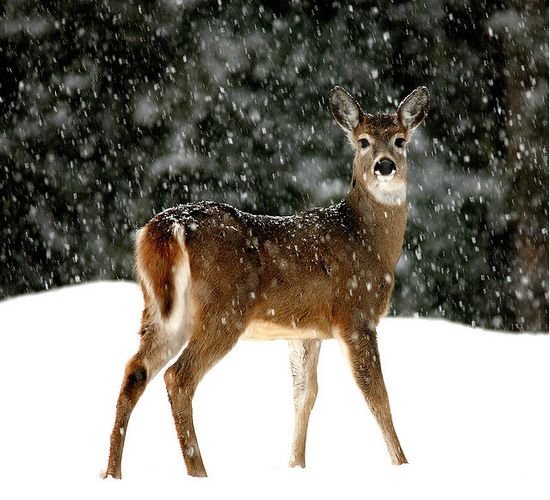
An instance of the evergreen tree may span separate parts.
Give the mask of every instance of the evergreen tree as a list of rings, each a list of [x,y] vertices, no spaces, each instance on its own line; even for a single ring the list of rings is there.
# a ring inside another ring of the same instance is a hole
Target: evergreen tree
[[[0,255],[0,297],[96,278],[130,278],[133,232],[154,213],[170,205],[200,199],[217,199],[251,211],[285,215],[315,205],[326,205],[344,195],[349,182],[352,153],[329,115],[326,96],[333,85],[340,84],[356,95],[367,112],[393,111],[399,100],[418,85],[428,85],[432,94],[432,111],[411,147],[409,187],[410,218],[404,255],[399,265],[392,312],[444,317],[488,327],[518,330],[548,330],[548,5],[544,2],[442,1],[314,2],[124,1],[40,2],[8,0],[1,9],[0,50],[4,70],[0,75],[0,109],[3,124],[0,137],[0,187],[2,191]]]

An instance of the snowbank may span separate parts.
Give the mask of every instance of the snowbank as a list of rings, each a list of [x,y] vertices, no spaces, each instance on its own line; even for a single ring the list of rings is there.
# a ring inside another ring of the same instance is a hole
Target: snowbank
[[[324,342],[319,365],[319,396],[311,418],[305,470],[289,470],[286,466],[290,449],[292,423],[291,387],[285,342],[242,342],[210,372],[200,386],[195,401],[195,423],[209,479],[191,479],[185,473],[161,376],[152,382],[134,412],[129,426],[123,463],[123,481],[99,479],[106,462],[109,436],[125,361],[136,350],[141,297],[135,284],[111,282],[77,286],[0,302],[1,339],[0,498],[156,498],[173,493],[185,498],[359,498],[486,499],[549,498],[550,403],[548,399],[550,337],[539,335],[514,335],[485,332],[441,321],[402,319],[386,319],[380,326],[380,352],[397,431],[410,464],[399,467],[392,466],[380,432],[353,381],[336,341]]]

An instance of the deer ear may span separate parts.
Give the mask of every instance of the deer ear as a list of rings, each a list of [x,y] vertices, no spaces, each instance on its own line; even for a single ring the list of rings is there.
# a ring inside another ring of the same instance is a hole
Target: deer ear
[[[429,109],[430,99],[430,95],[426,87],[419,87],[409,94],[400,104],[397,110],[397,114],[400,121],[407,129],[413,129],[420,125],[426,116]]]
[[[352,132],[358,126],[363,113],[358,103],[343,88],[336,86],[331,90],[330,99],[331,111],[336,122],[347,132]]]

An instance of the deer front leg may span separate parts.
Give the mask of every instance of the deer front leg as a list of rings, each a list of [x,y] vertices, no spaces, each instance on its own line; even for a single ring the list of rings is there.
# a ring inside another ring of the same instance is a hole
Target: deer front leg
[[[321,341],[317,340],[294,340],[289,342],[290,365],[293,381],[293,389],[295,418],[293,444],[289,463],[289,467],[305,467],[305,451],[307,430],[310,414],[315,402],[317,394],[317,366]]]
[[[397,465],[408,463],[402,449],[393,424],[388,397],[382,373],[377,343],[377,335],[375,329],[363,328],[350,332],[342,338],[348,353],[354,377],[380,427],[393,463]]]

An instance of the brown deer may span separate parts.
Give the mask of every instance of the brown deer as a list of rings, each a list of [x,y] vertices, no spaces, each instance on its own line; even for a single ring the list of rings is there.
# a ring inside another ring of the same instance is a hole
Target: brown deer
[[[167,369],[164,376],[177,434],[188,473],[193,476],[207,476],[193,424],[192,400],[198,384],[209,369],[233,348],[239,339],[285,339],[289,341],[295,412],[295,427],[290,466],[305,467],[305,449],[308,420],[317,395],[316,371],[321,340],[334,338],[339,340],[348,356],[355,379],[380,427],[394,464],[407,463],[393,424],[378,353],[376,326],[388,310],[394,283],[394,271],[402,248],[407,216],[406,194],[407,174],[406,148],[413,129],[421,124],[429,108],[429,93],[425,87],[418,88],[405,98],[393,114],[365,114],[355,100],[342,88],[336,87],[331,91],[330,100],[333,117],[346,133],[355,151],[351,188],[342,201],[327,208],[316,208],[294,216],[262,216],[248,214],[225,204],[201,202],[173,207],[157,215],[138,232],[135,255],[137,275],[144,299],[139,350],[127,364],[117,405],[106,476],[120,478],[123,446],[130,415],[148,382],[185,346],[175,363]]]

